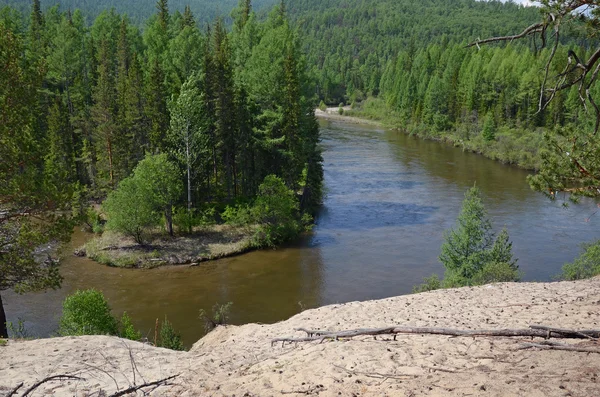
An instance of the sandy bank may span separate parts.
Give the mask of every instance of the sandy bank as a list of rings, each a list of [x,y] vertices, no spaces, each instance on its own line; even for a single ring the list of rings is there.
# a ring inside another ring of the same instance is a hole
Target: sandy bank
[[[553,283],[512,283],[439,291],[372,301],[333,305],[303,312],[285,321],[271,325],[252,324],[219,328],[195,344],[189,352],[174,352],[112,337],[59,338],[22,342],[10,341],[8,346],[0,347],[0,394],[24,381],[25,388],[50,375],[75,374],[86,379],[45,383],[37,393],[50,392],[56,395],[89,395],[102,389],[109,395],[118,389],[179,374],[171,385],[145,389],[153,396],[277,396],[282,395],[361,396],[593,396],[599,393],[600,354],[541,350],[519,350],[520,345],[531,338],[457,337],[426,335],[400,335],[395,342],[389,337],[361,337],[344,341],[270,346],[271,338],[286,336],[305,336],[293,328],[301,327],[335,330],[394,325],[429,326],[467,329],[522,328],[537,324],[576,329],[600,329],[600,278],[585,281]],[[582,344],[600,349],[596,341],[560,340],[564,343]]]
[[[346,123],[357,124],[362,124],[380,126],[384,126],[381,122],[373,120],[359,118],[357,117],[342,115],[339,114],[339,107],[334,108],[330,107],[324,111],[319,109],[315,109],[315,116],[321,118],[325,119],[338,121],[342,121]],[[348,106],[343,107],[344,112],[350,111],[352,107]]]
[[[106,232],[88,241],[82,249],[76,250],[75,255],[85,255],[91,259],[103,264],[119,267],[136,268],[153,268],[166,265],[196,265],[202,262],[234,256],[247,252],[252,249],[253,228],[234,227],[227,225],[212,225],[190,235],[177,235],[173,237],[162,234],[155,235],[146,246],[139,245],[131,238],[114,233]]]

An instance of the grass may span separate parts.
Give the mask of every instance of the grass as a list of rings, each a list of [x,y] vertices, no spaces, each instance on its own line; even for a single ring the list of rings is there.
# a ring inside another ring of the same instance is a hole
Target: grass
[[[171,237],[158,230],[151,236],[149,245],[137,245],[133,240],[113,232],[105,232],[86,243],[84,249],[87,257],[97,262],[110,266],[126,268],[152,268],[167,265],[187,264],[191,265],[210,260],[218,259],[243,253],[253,249],[252,241],[255,231],[254,227],[235,227],[228,225],[214,225],[194,230],[190,235],[178,235]]]

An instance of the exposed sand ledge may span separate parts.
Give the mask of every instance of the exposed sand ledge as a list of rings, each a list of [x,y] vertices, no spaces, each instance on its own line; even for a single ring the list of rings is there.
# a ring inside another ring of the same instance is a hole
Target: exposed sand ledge
[[[507,283],[402,296],[381,300],[333,305],[303,312],[285,321],[271,325],[250,324],[238,327],[220,327],[196,343],[189,352],[176,352],[110,337],[55,338],[23,342],[10,341],[8,346],[0,347],[0,394],[22,382],[27,387],[49,375],[79,373],[86,381],[47,382],[37,393],[48,392],[63,396],[85,396],[103,389],[108,395],[135,383],[141,383],[179,374],[172,385],[156,388],[149,394],[157,396],[274,396],[282,395],[357,396],[594,396],[600,389],[600,354],[555,351],[517,350],[523,338],[460,337],[421,335],[402,335],[395,342],[389,337],[361,337],[348,341],[271,346],[270,339],[282,336],[304,336],[292,329],[302,327],[336,330],[393,325],[434,326],[467,329],[496,328],[525,328],[532,324],[578,329],[600,329],[600,278],[590,280],[555,283]],[[600,349],[596,342],[570,341],[595,346]]]
[[[353,116],[341,115],[339,113],[339,108],[329,107],[324,111],[320,109],[315,109],[315,116],[320,118],[337,121],[341,121],[345,123],[356,124],[370,125],[379,126],[383,126],[383,123],[379,122],[380,121],[366,119]],[[344,112],[347,112],[351,110],[351,106],[344,106]]]

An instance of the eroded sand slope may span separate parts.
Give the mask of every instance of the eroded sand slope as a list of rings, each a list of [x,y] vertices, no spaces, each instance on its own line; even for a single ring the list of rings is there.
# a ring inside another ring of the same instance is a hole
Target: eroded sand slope
[[[76,374],[86,380],[55,381],[44,384],[36,393],[48,392],[57,395],[98,395],[101,389],[109,396],[117,390],[179,374],[168,386],[143,389],[157,396],[271,396],[288,395],[353,396],[468,396],[600,396],[600,354],[558,351],[518,350],[519,346],[530,338],[456,337],[428,335],[400,335],[395,342],[391,336],[357,338],[345,341],[270,346],[272,338],[284,336],[306,336],[293,330],[298,327],[333,330],[400,325],[443,327],[467,329],[524,328],[534,324],[576,329],[600,329],[600,278],[585,281],[553,283],[507,283],[474,288],[465,288],[396,297],[382,300],[333,305],[303,312],[285,321],[271,325],[250,324],[238,327],[220,327],[195,344],[189,352],[175,352],[112,337],[57,338],[24,342],[10,342],[8,346],[0,347],[0,394],[24,381],[21,392],[43,378],[58,374]],[[562,341],[600,349],[595,341]]]

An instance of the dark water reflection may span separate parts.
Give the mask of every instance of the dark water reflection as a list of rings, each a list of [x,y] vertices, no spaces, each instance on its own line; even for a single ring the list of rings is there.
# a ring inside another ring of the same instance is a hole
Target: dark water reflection
[[[56,329],[62,299],[76,289],[94,287],[103,290],[117,314],[127,310],[138,327],[150,334],[156,318],[167,316],[182,333],[187,344],[191,344],[202,335],[202,322],[197,318],[199,309],[209,310],[215,302],[233,302],[231,321],[236,323],[280,321],[298,312],[301,308],[340,302],[380,298],[409,293],[413,286],[432,273],[442,274],[443,270],[437,259],[444,230],[454,225],[465,190],[475,183],[479,186],[496,228],[507,227],[514,243],[514,251],[527,280],[548,280],[560,271],[561,265],[577,256],[579,242],[600,238],[599,218],[585,221],[597,208],[593,200],[566,209],[530,190],[525,180],[527,173],[439,143],[418,140],[397,132],[383,131],[373,127],[322,122],[327,197],[313,233],[294,246],[274,251],[262,251],[210,263],[194,268],[164,268],[148,271],[107,268],[84,259],[67,256],[63,262],[64,288],[58,291],[20,296],[5,293],[4,297],[9,319],[23,318],[31,331],[38,335],[48,335]],[[78,232],[71,246],[80,246],[86,237]]]

